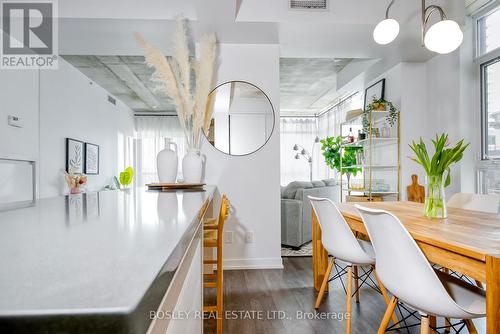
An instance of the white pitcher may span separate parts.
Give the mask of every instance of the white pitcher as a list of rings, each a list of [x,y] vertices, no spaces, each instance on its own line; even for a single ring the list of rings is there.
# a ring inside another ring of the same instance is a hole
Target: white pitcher
[[[159,152],[157,156],[157,171],[160,184],[161,183],[175,183],[177,178],[178,164],[177,145],[169,138],[165,138],[165,149]],[[172,151],[171,147],[175,148]]]
[[[204,159],[200,154],[200,151],[197,149],[189,149],[187,154],[184,157],[182,163],[183,178],[185,183],[201,183],[202,179],[202,175]]]

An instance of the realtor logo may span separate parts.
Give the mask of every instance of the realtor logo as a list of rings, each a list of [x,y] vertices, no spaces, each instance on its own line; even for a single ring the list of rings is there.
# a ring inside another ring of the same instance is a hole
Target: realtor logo
[[[57,32],[57,3],[53,0],[43,0],[45,1],[33,0],[28,2],[8,0],[2,0],[1,5],[2,28],[1,55],[0,69],[52,69],[57,68],[58,63],[57,50],[57,45],[58,39]]]

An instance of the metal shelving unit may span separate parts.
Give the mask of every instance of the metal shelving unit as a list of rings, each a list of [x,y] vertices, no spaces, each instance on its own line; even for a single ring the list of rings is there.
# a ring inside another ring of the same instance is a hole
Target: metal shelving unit
[[[344,143],[341,147],[341,154],[343,155],[346,147],[363,149],[365,159],[362,162],[358,160],[356,165],[346,166],[341,166],[341,170],[348,168],[361,168],[363,172],[355,177],[351,176],[349,182],[344,174],[341,178],[341,200],[344,201],[347,196],[360,196],[360,201],[389,200],[400,200],[400,125],[399,116],[396,123],[392,127],[385,125],[389,128],[387,137],[381,137],[382,132],[381,129],[386,123],[386,118],[389,112],[387,111],[373,111],[369,113],[369,125],[366,139],[356,140],[352,143]],[[347,137],[350,128],[354,134],[363,127],[362,122],[363,116],[361,115],[341,124],[341,137]]]

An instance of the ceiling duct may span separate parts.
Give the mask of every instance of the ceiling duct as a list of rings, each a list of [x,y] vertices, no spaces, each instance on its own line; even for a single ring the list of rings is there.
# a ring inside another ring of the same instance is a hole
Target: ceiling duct
[[[296,10],[307,10],[324,11],[328,10],[328,0],[289,0],[289,9]]]

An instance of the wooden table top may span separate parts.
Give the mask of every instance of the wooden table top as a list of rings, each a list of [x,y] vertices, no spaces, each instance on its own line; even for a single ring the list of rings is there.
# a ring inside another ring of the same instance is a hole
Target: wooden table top
[[[423,204],[411,202],[373,202],[371,203],[357,203],[363,206],[389,211],[399,218],[415,240],[461,254],[484,262],[487,254],[500,257],[500,219],[498,215],[452,208],[448,208],[448,219],[431,219],[423,216]],[[353,203],[335,203],[346,219],[361,221],[361,218]]]

